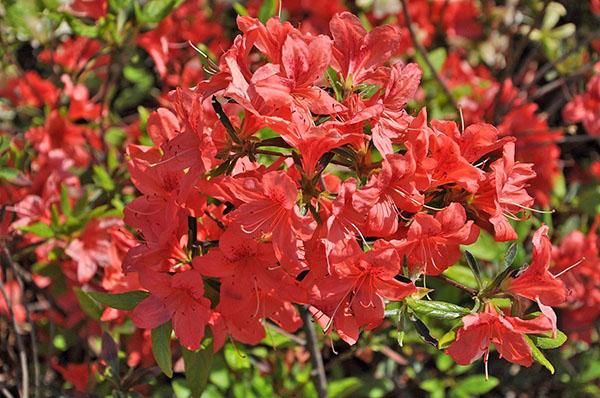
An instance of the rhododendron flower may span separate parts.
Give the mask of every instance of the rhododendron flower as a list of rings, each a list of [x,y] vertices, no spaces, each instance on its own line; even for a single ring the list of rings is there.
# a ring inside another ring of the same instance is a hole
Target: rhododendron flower
[[[398,220],[400,213],[404,211],[413,213],[419,211],[424,203],[424,197],[416,188],[413,178],[416,168],[416,164],[410,150],[404,155],[394,154],[389,155],[383,160],[381,172],[372,177],[364,190],[372,189],[377,191],[377,202],[373,204],[369,211],[368,220],[369,233],[374,233],[381,236],[388,236],[394,234],[398,228]]]
[[[90,375],[96,374],[97,368],[97,364],[81,363],[67,363],[65,366],[61,366],[55,358],[51,363],[52,368],[59,372],[64,380],[72,384],[76,390],[82,393],[87,393],[90,382]]]
[[[600,74],[592,76],[587,84],[585,92],[574,97],[563,109],[563,118],[567,121],[573,123],[581,122],[588,133],[588,134],[596,136],[600,135]],[[600,72],[600,63],[596,63],[596,69]]]
[[[136,306],[132,314],[132,320],[138,328],[153,329],[172,319],[174,334],[186,348],[193,350],[198,349],[204,336],[204,329],[210,318],[210,301],[204,297],[204,288],[202,276],[198,271],[190,270],[170,276],[166,274],[142,275],[142,284],[150,289],[151,295]]]
[[[52,149],[60,149],[64,151],[66,155],[74,160],[78,166],[86,166],[90,159],[90,154],[85,150],[84,145],[88,141],[89,133],[86,128],[72,123],[61,116],[58,111],[55,110],[50,113],[45,122],[44,126],[32,128],[26,132],[26,137],[42,155],[47,155]]]
[[[345,261],[334,264],[333,269],[334,275],[325,278],[317,283],[315,292],[315,304],[311,311],[326,332],[330,332],[333,326],[342,339],[351,345],[357,342],[360,328],[370,330],[378,326],[384,319],[384,298],[392,300],[401,300],[416,291],[415,286],[411,283],[400,282],[394,278],[401,272],[401,259],[392,248],[377,247],[364,254],[354,242],[354,253]]]
[[[465,210],[459,203],[453,203],[444,209],[438,212],[434,216],[423,213],[417,213],[411,223],[404,239],[390,241],[391,245],[396,249],[400,256],[407,256],[409,270],[414,274],[438,275],[461,258],[460,245],[474,244],[479,234],[479,229],[471,220],[467,221]]]
[[[396,54],[399,49],[401,34],[399,29],[395,26],[390,25],[378,26],[368,33],[364,28],[358,17],[348,12],[343,12],[334,16],[330,23],[330,29],[333,39],[333,57],[348,89],[354,87],[365,80],[370,72],[376,68],[383,65],[391,56]]]
[[[372,129],[372,137],[375,147],[384,155],[393,153],[392,143],[399,138],[407,128],[412,118],[408,115],[404,109],[409,100],[413,99],[418,88],[422,75],[422,71],[417,64],[412,64],[404,65],[401,63],[396,63],[388,68],[382,68],[369,79],[369,83],[383,88],[381,95],[373,98],[383,103],[383,110],[376,124]]]
[[[472,204],[476,211],[485,213],[489,218],[489,222],[480,215],[477,219],[489,230],[493,230],[497,241],[505,241],[517,239],[517,234],[506,218],[517,219],[517,214],[533,205],[533,200],[526,191],[527,184],[535,175],[531,168],[531,164],[525,164],[514,161],[514,143],[509,142],[505,144],[503,151],[503,157],[491,164],[491,172],[487,173],[479,191],[475,194]]]
[[[102,220],[94,219],[87,224],[85,229],[79,238],[72,240],[66,248],[65,253],[77,263],[77,277],[79,282],[84,283],[88,282],[95,274],[99,267],[107,267],[111,265],[112,246],[108,232],[108,228],[120,224],[120,220],[116,219],[104,219]]]
[[[73,0],[69,5],[69,7],[75,14],[94,19],[98,19],[106,15],[108,8],[108,0]]]
[[[486,304],[484,312],[468,315],[462,318],[462,326],[457,332],[455,341],[445,351],[460,365],[467,365],[484,356],[487,371],[487,364],[491,343],[495,346],[501,357],[511,362],[525,366],[530,366],[533,362],[532,349],[524,338],[524,334],[544,333],[552,329],[550,320],[543,314],[531,319],[523,319],[504,315],[498,312],[492,304]]]
[[[267,234],[271,234],[275,255],[282,265],[291,271],[301,268],[300,260],[302,259],[301,251],[298,246],[298,237],[309,239],[314,229],[314,222],[310,218],[301,216],[296,203],[298,192],[296,185],[292,179],[283,172],[272,171],[264,175],[260,181],[253,178],[245,178],[238,182],[234,179],[230,187],[236,196],[245,203],[236,210],[236,222],[240,224],[243,231],[251,234],[258,231]]]
[[[549,270],[552,253],[552,245],[547,235],[548,231],[548,227],[544,225],[535,232],[533,239],[533,252],[531,264],[520,274],[516,278],[510,279],[506,286],[506,291],[519,296],[525,297],[534,301],[538,301],[547,306],[557,306],[563,304],[567,297],[567,291],[563,282],[555,277]]]

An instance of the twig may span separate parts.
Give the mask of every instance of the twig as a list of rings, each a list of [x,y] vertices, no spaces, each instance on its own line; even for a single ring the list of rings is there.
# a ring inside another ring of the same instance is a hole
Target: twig
[[[35,324],[31,317],[30,311],[25,302],[23,306],[25,310],[26,319],[31,328],[29,333],[30,335],[31,350],[33,362],[34,378],[34,398],[40,398],[40,367],[38,355],[37,335],[36,334]],[[25,286],[23,281],[18,273],[14,272],[17,281],[19,285],[22,292],[25,292]],[[10,256],[8,251],[5,247],[5,255]],[[9,262],[12,266],[14,263],[10,259],[9,257]]]
[[[286,337],[300,345],[305,346],[306,346],[307,342],[306,340],[294,334],[290,333],[271,322],[267,321],[265,324],[276,332]]]
[[[447,283],[468,293],[473,296],[477,296],[477,291],[474,289],[466,286],[458,282],[453,280],[442,274],[437,276],[443,280]]]
[[[459,107],[456,100],[443,80],[434,67],[429,58],[427,51],[417,39],[416,33],[412,24],[413,24],[410,14],[408,10],[408,0],[401,0],[402,4],[403,14],[413,43],[415,47],[424,59],[434,78],[439,83],[447,97],[456,111],[459,111]]]
[[[302,306],[300,308],[300,314],[304,324],[303,326],[306,336],[306,345],[311,355],[311,360],[313,367],[313,376],[315,385],[319,398],[328,398],[327,385],[327,381],[325,369],[314,326],[312,317],[309,313],[306,307]]]
[[[517,44],[516,48],[513,52],[511,48],[508,49],[509,51],[510,62],[507,62],[507,65],[505,69],[504,76],[507,77],[511,75],[517,65],[517,62],[530,41],[531,34],[540,27],[543,22],[543,18],[545,14],[546,10],[550,3],[550,0],[545,0],[543,7],[541,11],[536,17],[533,24],[529,25],[529,28],[526,34],[521,39]]]
[[[12,309],[12,302],[10,298],[5,289],[4,284],[1,277],[0,280],[0,291],[7,305],[9,317],[11,318],[19,352],[19,357],[21,368],[22,377],[21,390],[21,397],[29,397],[29,377],[27,360],[27,356],[24,343],[22,337],[19,332],[19,327],[18,325]]]

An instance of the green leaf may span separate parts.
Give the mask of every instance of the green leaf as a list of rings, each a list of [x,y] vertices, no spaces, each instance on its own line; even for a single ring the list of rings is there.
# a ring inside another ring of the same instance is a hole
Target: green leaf
[[[325,74],[330,83],[331,86],[334,91],[336,100],[340,102],[343,98],[342,85],[338,74],[330,65],[326,70]]]
[[[250,360],[248,358],[247,354],[244,352],[242,347],[236,347],[231,344],[227,344],[224,349],[224,354],[225,360],[227,364],[232,370],[236,370],[249,369],[251,366]]]
[[[167,16],[168,16],[175,7],[178,1],[174,0],[150,0],[145,5],[141,12],[136,12],[136,16],[141,23],[158,23]]]
[[[181,348],[185,366],[185,373],[187,384],[191,391],[191,396],[194,398],[200,398],[207,385],[209,375],[213,357],[212,346],[212,340],[206,344],[199,350],[195,351],[191,351],[183,347]]]
[[[561,331],[557,329],[556,335],[553,339],[550,335],[550,337],[531,335],[529,337],[534,344],[539,348],[544,349],[552,349],[557,348],[563,345],[567,341],[567,336]]]
[[[373,84],[366,83],[362,83],[357,86],[357,89],[360,96],[364,99],[369,99],[372,97],[380,90],[381,86]]]
[[[507,244],[503,243],[499,243],[495,241],[494,237],[485,231],[481,231],[477,240],[474,244],[467,246],[470,253],[477,258],[481,260],[488,261],[494,261],[500,258],[505,251]]]
[[[26,36],[28,37],[32,35],[32,29],[35,25],[39,25],[40,21],[36,17],[39,13],[36,6],[36,2],[32,0],[20,0],[11,5],[6,7],[4,19],[7,23],[11,27],[22,36]],[[7,4],[4,1],[3,4]]]
[[[406,302],[412,311],[419,316],[427,316],[440,319],[448,319],[448,320],[460,318],[470,313],[469,309],[464,307],[442,301],[424,300],[416,300],[412,298],[407,298]]]
[[[489,392],[499,384],[499,379],[492,377],[487,378],[483,375],[472,375],[458,382],[450,392],[450,397],[469,397],[482,395]]]
[[[88,292],[86,294],[98,302],[112,308],[128,311],[132,310],[144,299],[149,296],[149,293],[144,291],[132,291],[130,292],[113,294],[101,292]]]
[[[20,173],[18,169],[4,167],[0,167],[0,180],[9,180],[9,181],[13,180],[17,177],[18,177]]]
[[[532,350],[532,355],[535,361],[539,363],[545,367],[549,370],[551,374],[555,374],[555,370],[553,366],[538,347],[537,347],[529,337],[525,335],[523,337]]]
[[[153,355],[161,370],[171,379],[173,375],[172,361],[171,344],[171,336],[172,326],[171,321],[169,321],[151,330],[152,348]]]
[[[90,38],[94,38],[98,37],[101,31],[102,25],[98,24],[99,25],[88,25],[83,22],[77,18],[74,17],[67,14],[66,17],[71,28],[76,35]]]
[[[115,188],[115,184],[112,178],[105,168],[100,165],[93,165],[93,178],[95,183],[100,187],[106,191],[113,191]]]
[[[328,394],[330,398],[340,398],[351,397],[354,392],[361,388],[362,382],[358,377],[350,377],[345,379],[335,380],[331,381],[328,385]]]
[[[39,237],[44,238],[50,238],[54,236],[54,232],[49,225],[39,222],[31,225],[18,228],[20,231],[31,233]]]
[[[268,19],[275,15],[277,13],[277,9],[278,1],[276,0],[263,0],[262,4],[258,12],[258,17],[261,22],[266,23]]]
[[[242,16],[246,16],[248,15],[248,11],[247,10],[241,3],[237,2],[236,1],[233,5],[233,9],[235,10],[238,15]]]
[[[449,278],[454,280],[468,287],[476,289],[478,287],[477,282],[472,272],[469,268],[462,265],[455,265],[448,268],[443,274]]]
[[[62,213],[67,216],[71,216],[72,214],[72,208],[69,197],[69,189],[66,185],[62,184],[61,186],[60,195],[60,205]]]
[[[430,398],[445,398],[445,389],[444,382],[439,379],[429,379],[420,383],[419,387],[423,390],[429,393]]]
[[[89,296],[87,292],[85,292],[79,288],[74,288],[74,292],[78,300],[79,304],[81,308],[87,315],[96,320],[99,320],[102,314],[103,310],[98,303]]]
[[[456,330],[452,329],[441,337],[438,342],[438,348],[440,349],[444,349],[448,347],[456,338]]]

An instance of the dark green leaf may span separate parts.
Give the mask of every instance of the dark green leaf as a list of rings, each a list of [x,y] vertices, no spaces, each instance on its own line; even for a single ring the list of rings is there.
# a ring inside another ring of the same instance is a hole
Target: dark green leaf
[[[181,348],[185,366],[185,373],[187,384],[191,391],[192,398],[200,398],[207,385],[209,375],[213,357],[212,346],[212,341],[209,343],[204,345],[200,350],[194,351],[190,351],[183,347]]]
[[[429,330],[425,324],[419,319],[414,317],[410,320],[412,321],[414,325],[416,330],[423,340],[428,343],[436,347],[438,346],[438,341],[431,334]]]
[[[506,268],[511,267],[517,254],[517,251],[518,247],[517,242],[513,242],[509,247],[506,252],[504,259],[504,267]]]
[[[132,310],[143,300],[150,294],[144,291],[132,291],[130,292],[113,294],[101,292],[87,292],[88,296],[89,296],[98,302],[112,308],[128,311]]]
[[[152,330],[151,334],[152,342],[152,352],[157,363],[163,372],[170,378],[173,376],[171,345],[171,336],[172,326],[171,321],[169,321]]]
[[[101,316],[103,311],[99,304],[88,295],[88,293],[78,288],[74,288],[74,292],[79,302],[80,307],[87,315],[96,320],[99,320]]]
[[[465,256],[470,269],[473,273],[477,282],[479,288],[481,288],[482,284],[481,283],[481,274],[480,267],[478,262],[475,258],[469,251],[465,251]]]
[[[102,334],[102,342],[100,358],[104,360],[111,367],[113,377],[118,378],[119,376],[119,359],[118,354],[119,350],[116,342],[108,332],[104,331]]]

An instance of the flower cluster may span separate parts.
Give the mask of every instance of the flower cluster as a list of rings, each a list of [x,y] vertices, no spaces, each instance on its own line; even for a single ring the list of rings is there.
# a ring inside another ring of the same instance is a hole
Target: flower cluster
[[[500,138],[497,128],[482,122],[463,127],[451,121],[428,120],[425,108],[413,117],[405,108],[418,89],[422,73],[417,64],[405,64],[398,59],[403,34],[394,26],[384,25],[367,32],[352,13],[335,14],[330,23],[331,36],[306,34],[274,17],[264,25],[251,17],[237,17],[241,33],[220,59],[214,74],[191,90],[180,88],[170,94],[171,103],[151,114],[147,128],[155,146],[129,146],[129,169],[134,183],[142,195],[126,206],[125,221],[139,232],[142,242],[128,253],[124,269],[138,273],[141,285],[151,293],[133,312],[134,323],[143,328],[155,328],[171,319],[176,336],[189,349],[198,349],[209,325],[217,351],[228,337],[254,345],[265,336],[263,321],[268,320],[293,333],[302,323],[294,304],[305,304],[326,333],[334,331],[347,343],[356,344],[361,330],[371,330],[383,323],[385,303],[421,294],[415,283],[422,276],[439,275],[461,258],[460,246],[474,243],[483,227],[499,241],[516,240],[516,232],[510,222],[534,204],[526,189],[535,175],[530,164],[515,161],[515,140],[511,137]],[[534,238],[534,262],[518,277],[511,276],[483,296],[485,312],[469,315],[448,352],[460,363],[473,361],[493,341],[508,360],[530,366],[531,350],[513,355],[503,342],[523,333],[540,333],[555,329],[556,318],[550,306],[562,304],[566,296],[563,285],[549,273],[549,241],[542,227]],[[537,301],[544,314],[532,321],[501,314],[488,299],[500,292]],[[472,354],[460,348],[466,340],[480,348]],[[463,337],[484,327],[490,336],[476,332],[482,340]]]

